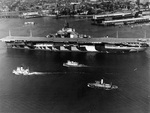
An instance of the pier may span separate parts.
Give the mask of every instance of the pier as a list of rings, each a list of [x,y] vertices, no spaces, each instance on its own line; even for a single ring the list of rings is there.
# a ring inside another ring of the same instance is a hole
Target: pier
[[[19,12],[0,12],[0,18],[19,18]]]

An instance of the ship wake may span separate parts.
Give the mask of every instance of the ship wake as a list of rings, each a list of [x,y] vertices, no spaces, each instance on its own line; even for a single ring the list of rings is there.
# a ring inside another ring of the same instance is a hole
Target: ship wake
[[[31,72],[27,74],[14,74],[16,75],[20,75],[29,76],[34,75],[32,76],[37,75],[53,75],[66,74],[86,74],[88,73],[80,72]]]

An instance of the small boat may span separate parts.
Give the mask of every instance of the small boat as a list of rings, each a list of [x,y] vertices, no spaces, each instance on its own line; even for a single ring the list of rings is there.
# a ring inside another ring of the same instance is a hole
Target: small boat
[[[24,25],[34,25],[36,23],[32,22],[25,22]]]
[[[67,63],[63,63],[63,66],[68,67],[87,67],[85,65],[81,64],[80,64],[77,62],[72,61],[68,60]]]
[[[12,73],[14,73],[16,75],[31,75],[33,73],[30,73],[29,69],[25,69],[21,66],[22,67],[17,67],[17,69],[15,71],[14,69]]]
[[[91,88],[98,88],[108,90],[117,89],[118,87],[118,86],[110,84],[104,83],[103,84],[103,79],[100,80],[102,81],[95,81],[95,83],[88,83],[87,86]]]

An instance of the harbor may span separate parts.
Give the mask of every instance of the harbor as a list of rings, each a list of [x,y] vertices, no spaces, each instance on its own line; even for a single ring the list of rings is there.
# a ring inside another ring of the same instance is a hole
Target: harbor
[[[117,21],[121,19],[125,20],[133,16],[127,13],[118,13],[119,17],[112,18],[116,13],[111,11],[129,10],[134,12],[134,9],[138,9],[137,5],[132,1],[105,1],[97,3],[90,3],[85,1],[80,3],[73,2],[59,1],[57,7],[52,7],[55,3],[52,5],[51,1],[41,0],[35,2],[34,4],[25,0],[21,1],[15,1],[12,6],[7,7],[7,1],[0,10],[3,12],[16,10],[24,10],[24,14],[30,14],[22,18],[18,17],[1,17],[0,20],[0,77],[0,113],[80,113],[149,113],[150,87],[150,38],[150,22],[143,22],[124,24],[110,25],[93,25],[91,19],[93,15],[88,15],[86,11],[92,14],[94,10],[95,16],[100,16],[99,13],[104,16],[109,15],[105,20],[103,17],[102,21]],[[46,15],[40,17],[29,12],[36,12],[37,10]],[[143,3],[139,4],[140,8],[148,9],[148,5]],[[57,10],[60,17],[56,18],[57,14],[51,14]],[[68,15],[73,13],[76,10],[74,17],[69,17]],[[142,14],[141,18],[149,13],[144,14],[144,10],[139,16]],[[126,17],[122,15],[127,14],[127,17]],[[74,5],[74,9],[70,7]],[[48,8],[50,12],[46,12]],[[135,17],[131,20],[135,21]]]

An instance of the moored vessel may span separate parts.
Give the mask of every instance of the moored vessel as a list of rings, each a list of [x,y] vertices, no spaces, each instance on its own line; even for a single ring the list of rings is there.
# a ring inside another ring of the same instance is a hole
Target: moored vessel
[[[21,16],[21,17],[26,19],[35,18],[44,17],[40,14],[38,13],[40,12],[25,12],[27,13],[23,13]]]

